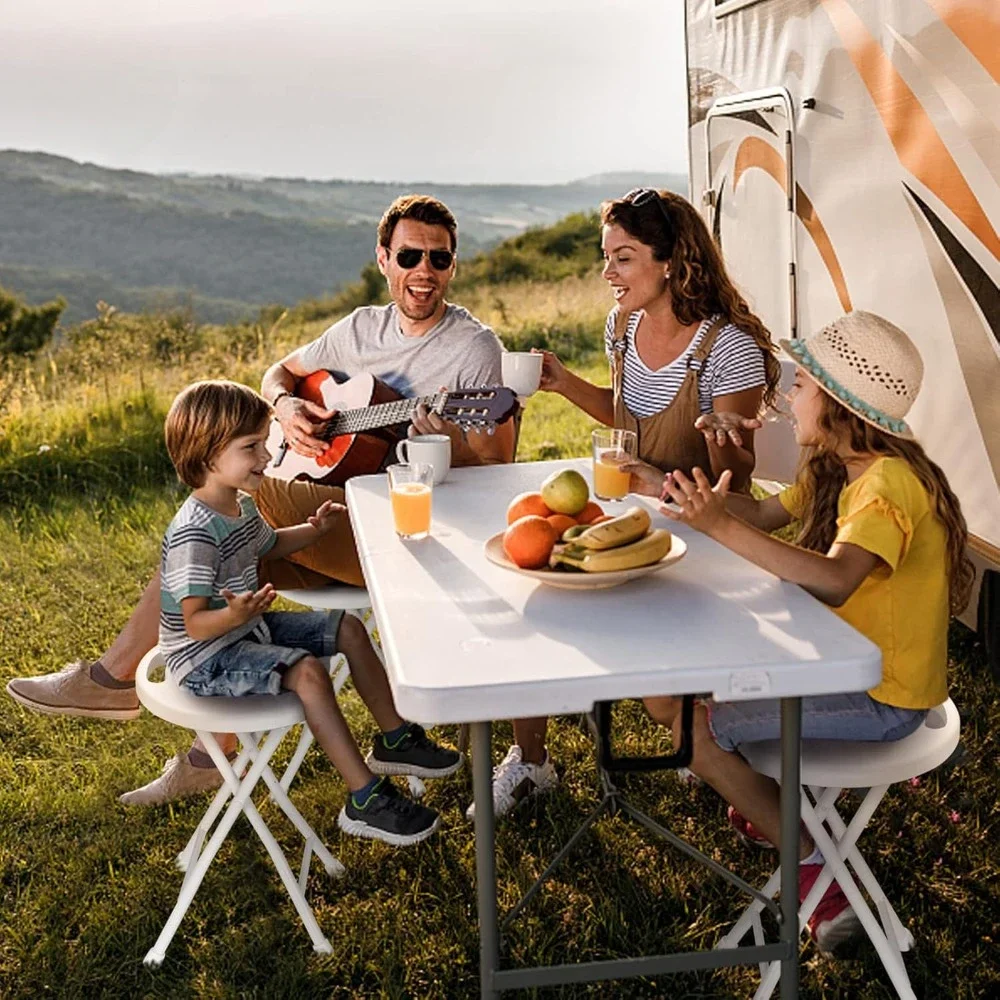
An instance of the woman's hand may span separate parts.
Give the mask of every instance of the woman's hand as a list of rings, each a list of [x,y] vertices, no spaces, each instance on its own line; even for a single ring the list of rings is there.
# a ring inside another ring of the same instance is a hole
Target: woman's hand
[[[661,505],[660,511],[672,520],[685,522],[703,533],[710,534],[729,516],[726,511],[725,499],[732,476],[731,469],[723,471],[714,490],[702,469],[696,467],[692,470],[693,481],[679,471],[668,474],[664,482],[665,494],[679,506],[679,511]]]
[[[710,445],[714,442],[718,447],[724,447],[729,440],[737,447],[742,447],[743,439],[740,430],[755,430],[761,427],[762,423],[759,419],[746,417],[736,412],[713,412],[704,414],[698,417],[694,424],[695,428],[702,431],[707,443]]]
[[[660,469],[639,460],[623,461],[618,467],[622,471],[628,472],[630,476],[629,491],[636,494],[651,496],[659,498],[664,487],[664,474]]]
[[[568,371],[555,354],[551,351],[532,348],[532,353],[541,354],[543,358],[539,389],[544,391],[563,393],[568,381]]]

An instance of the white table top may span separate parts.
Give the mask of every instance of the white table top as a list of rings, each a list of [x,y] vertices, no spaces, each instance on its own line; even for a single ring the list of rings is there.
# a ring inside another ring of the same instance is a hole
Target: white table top
[[[783,582],[702,535],[654,513],[654,526],[668,526],[687,541],[688,554],[670,569],[608,590],[574,592],[551,588],[488,563],[482,542],[505,526],[505,508],[516,493],[536,489],[553,470],[574,466],[590,480],[589,459],[452,469],[446,482],[434,488],[432,537],[418,542],[403,542],[394,533],[385,474],[350,479],[346,493],[367,586],[378,623],[397,709],[406,717],[425,723],[469,722],[588,711],[595,701],[651,695],[710,692],[722,700],[807,695],[868,690],[882,678],[879,648],[798,587]],[[624,504],[604,504],[611,512],[641,501],[633,497]]]

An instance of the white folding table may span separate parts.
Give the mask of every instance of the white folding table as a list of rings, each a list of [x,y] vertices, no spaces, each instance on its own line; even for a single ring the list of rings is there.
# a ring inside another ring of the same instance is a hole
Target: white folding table
[[[689,552],[676,566],[612,589],[582,592],[555,589],[490,564],[483,554],[483,541],[505,526],[505,509],[515,493],[536,488],[551,471],[575,467],[590,480],[590,461],[578,459],[453,470],[434,491],[432,536],[420,542],[402,542],[394,532],[385,475],[358,477],[347,482],[347,500],[398,712],[424,724],[471,723],[482,997],[493,997],[503,990],[781,960],[781,997],[798,996],[797,852],[799,823],[799,742],[802,696],[867,690],[882,676],[880,650],[799,587],[781,581],[697,532],[655,516],[685,539]],[[596,702],[656,695],[703,693],[725,700],[773,697],[782,699],[782,823],[780,939],[777,943],[696,953],[522,969],[500,969],[492,798],[491,721],[516,717],[589,712]]]

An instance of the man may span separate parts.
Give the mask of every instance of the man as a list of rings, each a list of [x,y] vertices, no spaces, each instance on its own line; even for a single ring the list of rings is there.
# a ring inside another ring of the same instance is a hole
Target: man
[[[405,396],[429,395],[444,387],[457,389],[500,384],[502,346],[494,333],[461,307],[447,303],[445,296],[456,269],[457,223],[445,204],[426,196],[412,195],[399,198],[384,213],[378,227],[377,264],[386,281],[392,301],[388,306],[360,308],[269,368],[262,379],[261,394],[272,404],[289,446],[304,455],[317,455],[327,446],[317,435],[334,413],[293,395],[298,378],[326,368],[342,379],[368,371]],[[10,680],[6,690],[19,703],[38,712],[120,720],[138,718],[140,710],[133,679],[142,656],[157,643],[160,602],[160,580],[157,572],[122,631],[97,662],[76,661],[54,674]],[[285,559],[268,563],[267,579],[277,587],[316,587],[336,581],[363,586],[359,558],[346,516],[323,540]],[[511,462],[515,451],[514,422],[509,419],[492,434],[462,431],[420,406],[413,418],[410,433],[448,434],[452,444],[452,465],[463,466]],[[127,805],[158,804],[220,787],[221,777],[198,740],[186,754],[178,753],[155,781],[120,798]],[[343,490],[306,481],[288,482],[267,478],[255,497],[262,515],[276,528],[300,523],[326,499],[343,502]],[[235,738],[228,734],[219,740],[225,750],[235,752]]]

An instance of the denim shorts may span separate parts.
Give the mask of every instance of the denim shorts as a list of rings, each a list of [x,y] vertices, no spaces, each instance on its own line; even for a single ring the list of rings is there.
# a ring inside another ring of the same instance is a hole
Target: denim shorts
[[[271,643],[265,643],[251,636],[244,637],[214,655],[183,678],[181,684],[195,695],[236,697],[248,695],[277,694],[281,691],[282,672],[306,656],[324,657],[333,655],[337,650],[337,636],[344,611],[268,612],[262,616],[271,636]]]
[[[802,712],[801,738],[808,739],[889,742],[901,739],[916,730],[922,723],[928,711],[893,707],[877,701],[864,692],[806,697],[801,698]],[[728,751],[734,751],[743,743],[775,740],[780,737],[781,721],[781,702],[775,699],[738,702],[706,701],[709,727],[717,745]]]

